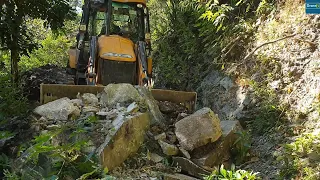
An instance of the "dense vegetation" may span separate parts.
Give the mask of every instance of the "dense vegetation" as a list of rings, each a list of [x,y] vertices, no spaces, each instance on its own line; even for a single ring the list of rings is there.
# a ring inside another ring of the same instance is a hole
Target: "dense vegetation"
[[[250,40],[255,29],[252,23],[260,16],[265,16],[273,10],[272,2],[264,1],[193,1],[172,1],[151,1],[150,3],[153,22],[152,26],[154,27],[153,35],[155,47],[154,58],[156,61],[157,75],[159,86],[163,86],[169,88],[186,90],[184,89],[195,90],[195,88],[207,73],[213,68],[223,69],[230,64],[235,63],[239,63],[247,44]]]

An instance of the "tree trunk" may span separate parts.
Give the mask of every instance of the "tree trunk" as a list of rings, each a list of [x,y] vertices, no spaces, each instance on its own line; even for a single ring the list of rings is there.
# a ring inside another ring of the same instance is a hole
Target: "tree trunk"
[[[18,49],[12,49],[11,52],[11,69],[12,81],[13,83],[17,83],[19,78],[19,71],[18,66],[19,58],[19,54],[17,50]]]

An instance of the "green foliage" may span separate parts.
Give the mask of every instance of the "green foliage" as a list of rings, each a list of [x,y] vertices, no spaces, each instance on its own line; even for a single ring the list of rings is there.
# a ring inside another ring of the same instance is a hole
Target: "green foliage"
[[[273,11],[275,10],[274,1],[269,2],[271,1],[269,0],[262,0],[259,4],[259,5],[256,11],[257,15],[261,16],[269,14]]]
[[[7,169],[10,168],[11,159],[3,153],[1,153],[0,158],[0,172],[5,172],[3,171]]]
[[[50,27],[51,31],[56,31],[61,28],[64,24],[64,20],[70,18],[68,19],[75,17],[75,13],[70,5],[68,0],[44,0],[40,1],[28,0],[23,1],[17,0],[12,0],[8,1],[1,1],[0,4],[1,8],[0,15],[0,45],[2,50],[10,50],[11,56],[11,63],[13,79],[17,84],[19,72],[18,64],[21,55],[27,55],[33,50],[39,47],[39,45],[36,39],[38,36],[36,30],[29,30],[27,24],[32,19],[40,19],[44,20],[42,24],[45,27]]]
[[[244,170],[235,170],[235,166],[233,165],[232,164],[231,170],[226,170],[222,164],[221,167],[217,170],[213,171],[210,175],[205,177],[204,179],[207,180],[254,180],[259,179],[257,176],[258,173],[249,172]]]
[[[244,162],[248,156],[249,151],[251,148],[251,136],[249,132],[247,131],[240,131],[236,132],[237,137],[238,137],[236,141],[234,142],[233,147],[233,154],[235,154],[236,163],[239,164]]]
[[[319,179],[320,177],[319,173],[320,171],[320,133],[316,134],[312,134],[308,133],[302,135],[293,142],[292,143],[283,145],[285,151],[276,159],[280,162],[284,162],[283,167],[281,170],[280,175],[283,178],[303,177],[303,179]]]
[[[28,56],[22,56],[19,64],[23,70],[27,70],[38,67],[48,64],[54,64],[56,65],[65,67],[67,63],[68,58],[67,51],[68,49],[71,45],[70,41],[64,36],[60,36],[56,37],[52,34],[49,34],[41,43],[42,47],[36,50],[29,54],[29,58]]]
[[[260,83],[252,81],[251,84],[254,90],[255,96],[260,101],[259,106],[256,107],[256,112],[260,112],[255,115],[254,121],[253,119],[249,124],[253,132],[254,133],[262,135],[281,123],[284,119],[284,112],[286,107],[279,105],[279,103],[276,95],[274,91],[267,87],[267,84],[264,83],[266,82]]]
[[[93,153],[87,154],[82,150],[89,146],[87,145],[88,140],[85,134],[87,133],[80,124],[78,127],[63,127],[59,130],[43,133],[36,137],[34,139],[31,143],[29,148],[19,157],[13,165],[13,171],[7,172],[6,176],[17,176],[21,179],[65,179],[69,178],[82,180],[90,178],[97,178],[105,177],[108,172],[102,168],[98,161],[98,158]]]
[[[151,24],[154,30],[153,35],[155,47],[155,51],[153,55],[156,68],[155,73],[157,76],[156,86],[163,86],[169,88],[184,90],[189,89],[195,89],[198,84],[209,69],[218,65],[220,70],[221,65],[225,68],[225,63],[239,60],[239,55],[244,52],[245,48],[250,36],[255,31],[254,22],[257,17],[255,12],[259,7],[259,13],[266,13],[265,8],[269,2],[260,4],[260,1],[246,0],[239,0],[227,2],[211,1],[202,2],[196,1],[174,1],[162,1],[157,4],[153,1],[150,2],[151,7],[158,7],[154,10],[151,9],[151,13],[157,15],[151,17]]]
[[[10,81],[10,76],[7,74],[0,74],[0,119],[2,123],[7,120],[6,118],[17,116],[22,116],[26,114],[28,110],[28,106],[29,106],[26,98],[24,97],[20,86],[16,85],[17,86],[13,85]]]
[[[20,180],[20,178],[17,174],[13,173],[6,169],[4,171],[4,177],[8,180]]]

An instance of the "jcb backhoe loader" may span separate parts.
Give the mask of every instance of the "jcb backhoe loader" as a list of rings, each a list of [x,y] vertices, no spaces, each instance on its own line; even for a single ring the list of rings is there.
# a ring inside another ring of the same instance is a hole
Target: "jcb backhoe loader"
[[[96,93],[103,90],[103,87],[111,83],[128,83],[141,86],[150,85],[152,74],[151,43],[150,38],[149,13],[145,0],[84,0],[83,12],[77,37],[77,46],[69,51],[69,61],[67,67],[67,73],[74,76],[74,85],[41,85],[41,96],[40,94],[41,103],[45,103],[63,97],[75,98],[78,93]],[[152,89],[152,93],[155,99],[161,101],[168,101],[187,104],[194,109],[196,98],[196,93],[156,89]]]

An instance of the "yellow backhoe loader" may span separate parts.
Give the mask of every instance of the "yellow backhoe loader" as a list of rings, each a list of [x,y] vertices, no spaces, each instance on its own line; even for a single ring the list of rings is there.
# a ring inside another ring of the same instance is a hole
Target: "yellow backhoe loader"
[[[77,37],[77,45],[69,50],[69,61],[67,67],[67,74],[74,76],[74,85],[64,85],[42,84],[40,88],[41,90],[40,99],[41,103],[46,103],[53,100],[64,97],[75,98],[78,93],[97,93],[103,90],[103,87],[111,83],[129,83],[134,85],[149,86],[152,84],[152,68],[149,14],[146,4],[146,0],[84,0],[83,12]],[[176,103],[184,103],[194,110],[196,99],[196,92],[187,92],[155,89],[151,89],[152,93],[155,99],[159,101],[168,101]]]

